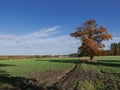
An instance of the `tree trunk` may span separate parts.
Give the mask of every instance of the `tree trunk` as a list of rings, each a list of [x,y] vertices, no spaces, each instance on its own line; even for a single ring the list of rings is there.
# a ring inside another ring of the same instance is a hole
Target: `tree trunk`
[[[92,61],[93,60],[93,56],[90,56],[90,60]]]

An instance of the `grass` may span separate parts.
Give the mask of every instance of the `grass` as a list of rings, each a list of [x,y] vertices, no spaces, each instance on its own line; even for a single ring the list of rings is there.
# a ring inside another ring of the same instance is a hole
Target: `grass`
[[[13,76],[24,76],[28,75],[33,72],[41,71],[50,70],[69,70],[74,67],[77,62],[78,62],[78,58],[43,58],[39,59],[35,59],[21,60],[0,60],[0,72],[3,73],[7,73]],[[102,57],[95,57],[96,60],[98,60],[97,64],[95,64],[101,71],[105,72],[120,73],[120,56],[106,56]]]
[[[50,70],[61,70],[65,69],[63,70],[68,70],[74,67],[74,63],[67,63],[67,62],[75,60],[77,60],[77,58],[43,58],[39,59],[35,59],[21,60],[0,60],[0,71],[4,72],[2,71],[4,71],[9,74],[13,76],[24,76],[29,74],[33,72],[41,71]],[[66,63],[61,63],[56,61],[66,61]]]
[[[29,90],[27,89],[34,90],[43,90],[38,85],[39,79],[43,78],[44,79],[41,75],[45,76],[46,75],[46,72],[42,74],[38,72],[49,70],[52,70],[56,72],[57,69],[59,72],[63,70],[70,70],[79,62],[80,64],[79,58],[43,58],[37,59],[33,58],[35,59],[17,60],[0,60],[0,90],[16,90],[16,88],[20,88],[22,90]],[[107,75],[103,80],[105,79],[107,84],[111,86],[110,89],[104,89],[107,90],[118,90],[116,89],[111,89],[111,88],[116,87],[118,87],[119,86],[115,83],[119,81],[119,74],[117,77],[108,73],[119,73],[120,75],[120,56],[109,56],[105,57],[105,56],[103,57],[96,57],[94,58],[98,61],[96,62],[88,62],[84,61],[80,63],[84,63],[82,64],[81,64],[84,70],[84,71],[89,70],[93,71],[91,72],[97,72],[94,70],[98,70],[99,73],[99,70],[103,72],[109,72],[104,74]],[[86,85],[90,84],[89,89],[90,87],[93,89],[92,83],[90,82],[85,81],[85,82],[80,82],[80,87],[82,83],[84,88],[84,83]],[[78,75],[82,77],[88,75],[89,77],[89,72],[88,74],[84,73],[87,75],[82,74]],[[111,81],[109,84],[108,82],[107,80],[110,80],[114,83],[111,84]],[[35,78],[38,80],[38,82],[34,82]],[[58,74],[51,73],[54,74],[51,76],[55,78],[56,77],[52,76]],[[48,74],[47,78],[48,77],[52,74],[47,73]],[[52,80],[49,78],[45,80]],[[99,85],[99,83],[97,87],[101,86]],[[109,74],[109,78],[107,79],[108,76]],[[30,79],[30,78],[34,78],[34,79]],[[81,70],[82,69],[78,70],[81,71]],[[88,64],[83,64],[86,63]],[[38,74],[38,78],[37,76]],[[32,81],[32,85],[31,83]],[[101,88],[100,90],[102,90]],[[82,75],[84,76],[81,76]],[[74,78],[73,79],[74,81]],[[35,85],[37,86],[34,86]],[[7,89],[8,88],[10,89]]]
[[[97,59],[99,64],[97,66],[101,71],[111,73],[120,73],[120,56],[106,56],[102,57],[96,57],[96,59]]]

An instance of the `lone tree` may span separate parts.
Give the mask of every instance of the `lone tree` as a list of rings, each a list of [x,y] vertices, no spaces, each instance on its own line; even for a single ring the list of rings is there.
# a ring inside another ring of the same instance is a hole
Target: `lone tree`
[[[99,27],[95,20],[88,20],[79,27],[77,27],[77,31],[73,33],[71,33],[71,37],[72,36],[81,40],[81,42],[82,42],[80,47],[78,49],[79,56],[80,55],[84,56],[82,55],[89,56],[91,61],[92,59],[93,61],[93,57],[97,55],[100,55],[101,53],[102,50],[103,52],[103,47],[105,47],[105,45],[101,43],[103,42],[101,41],[112,39],[112,35],[108,34],[108,32],[106,28],[102,26]]]

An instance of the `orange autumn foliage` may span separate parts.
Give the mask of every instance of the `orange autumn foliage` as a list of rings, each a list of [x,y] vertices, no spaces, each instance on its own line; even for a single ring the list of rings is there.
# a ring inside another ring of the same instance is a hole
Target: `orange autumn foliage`
[[[99,55],[100,55],[103,48],[104,47],[106,46],[103,44],[102,45],[102,41],[112,39],[112,35],[109,34],[107,30],[108,29],[102,26],[99,27],[96,22],[95,20],[88,20],[79,27],[78,27],[76,32],[72,33],[71,32],[71,36],[75,37],[76,38],[80,38],[80,39],[82,43],[82,44],[78,49],[78,53],[83,56],[84,55],[86,55],[90,57],[91,60],[94,56]]]

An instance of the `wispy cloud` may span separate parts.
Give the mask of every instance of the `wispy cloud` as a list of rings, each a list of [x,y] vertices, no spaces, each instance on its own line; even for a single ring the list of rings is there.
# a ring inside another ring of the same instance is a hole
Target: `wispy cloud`
[[[8,35],[0,34],[0,40],[9,40],[17,42],[21,41],[21,38],[17,37],[18,36]]]
[[[38,31],[27,34],[22,35],[18,36],[14,35],[6,35],[0,34],[0,50],[1,48],[0,54],[13,54],[11,55],[16,54],[67,54],[72,53],[77,51],[78,44],[76,40],[68,35],[65,35],[61,32],[60,27],[60,26],[56,26],[49,28],[45,28],[41,29]]]
[[[23,36],[23,39],[27,40],[25,39],[30,39],[43,38],[51,36],[57,33],[59,33],[59,28],[61,27],[57,26],[55,26],[51,28],[44,28],[39,31],[31,33],[25,36]]]
[[[38,31],[24,35],[18,36],[12,35],[8,35],[0,34],[0,40],[6,40],[11,41],[20,42],[26,40],[39,38],[43,38],[51,36],[57,33],[59,33],[59,26],[55,26],[51,28],[43,28]]]
[[[0,34],[0,55],[32,55],[39,54],[37,55],[51,54],[55,55],[56,54],[68,54],[77,52],[77,49],[80,44],[80,42],[81,41],[77,40],[69,35],[65,35],[63,31],[61,31],[60,26],[52,26],[54,27],[47,28],[43,28],[38,31],[33,32],[26,34],[23,33],[23,35],[18,35],[20,36],[14,35],[8,35]],[[102,42],[106,45],[105,49],[107,49],[109,48],[111,43],[116,42],[120,42],[120,37],[113,37],[113,39],[108,41]]]

